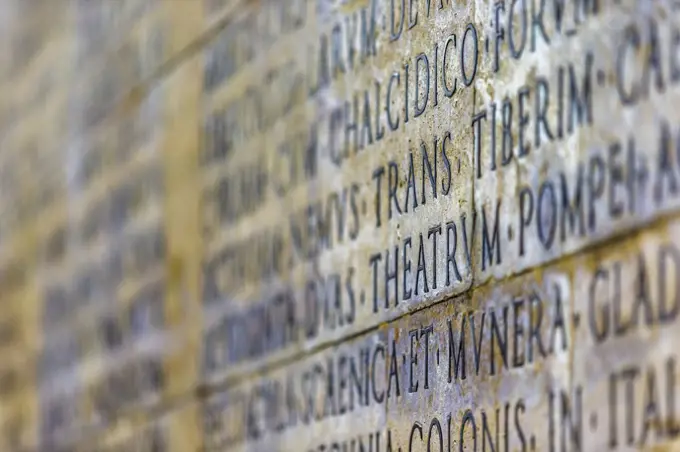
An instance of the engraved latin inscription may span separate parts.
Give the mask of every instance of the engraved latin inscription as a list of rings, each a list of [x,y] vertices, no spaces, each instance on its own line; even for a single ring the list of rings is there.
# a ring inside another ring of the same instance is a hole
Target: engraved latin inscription
[[[310,51],[278,55],[266,70],[255,70],[242,88],[222,97],[240,72],[208,86],[207,101],[202,155],[204,215],[203,301],[207,318],[202,366],[207,380],[257,366],[260,361],[299,353],[300,344],[324,344],[486,283],[540,266],[642,226],[678,209],[678,133],[674,103],[680,79],[680,30],[675,9],[664,3],[646,7],[639,2],[563,1],[475,2],[467,5],[435,1],[367,0],[346,9],[320,5],[300,27],[316,23],[319,34],[304,40]],[[244,63],[241,73],[255,68]]]
[[[582,450],[625,450],[674,444],[680,433],[678,369],[673,333],[680,311],[680,248],[677,242],[678,223],[665,223],[621,241],[618,250],[602,248],[491,287],[484,288],[401,318],[389,325],[238,384],[210,398],[204,410],[205,447],[209,450],[240,450],[272,444],[311,451],[340,450],[511,450],[577,451]],[[610,355],[624,347],[627,352]]]

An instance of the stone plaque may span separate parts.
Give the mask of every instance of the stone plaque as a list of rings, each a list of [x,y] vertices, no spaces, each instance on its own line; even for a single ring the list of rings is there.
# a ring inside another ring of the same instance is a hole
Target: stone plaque
[[[616,248],[603,246],[576,257],[453,298],[282,367],[245,380],[209,398],[203,411],[206,450],[512,450],[570,451],[577,450],[675,450],[680,429],[678,370],[675,354],[677,319],[680,309],[680,225],[676,220],[662,222],[620,241]]]
[[[285,360],[468,290],[520,273],[620,236],[674,212],[677,207],[678,160],[675,103],[678,96],[678,16],[673,2],[587,1],[440,2],[379,0],[358,2],[312,2],[303,33],[283,36],[266,55],[232,74],[234,62],[227,50],[231,28],[220,33],[206,51],[203,96],[204,135],[201,145],[204,335],[204,379],[209,383],[250,373],[268,362]]]
[[[0,126],[4,148],[0,156],[0,351],[0,450],[303,451],[520,451],[680,450],[680,407],[676,350],[680,291],[680,5],[674,0],[54,0],[9,0],[0,5]]]
[[[280,38],[277,49],[232,74],[232,60],[218,57],[229,36],[228,27],[207,52],[203,94],[205,132],[201,147],[204,333],[202,378],[211,394],[203,408],[206,450],[613,450],[677,448],[676,367],[672,351],[677,300],[677,225],[672,218],[678,203],[678,119],[672,104],[678,100],[680,26],[677,7],[673,2],[599,1],[426,2],[425,1],[314,2],[303,34]]]

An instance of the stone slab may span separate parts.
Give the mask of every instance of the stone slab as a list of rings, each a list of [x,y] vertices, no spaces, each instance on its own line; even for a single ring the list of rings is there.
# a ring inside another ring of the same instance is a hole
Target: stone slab
[[[602,247],[494,285],[488,285],[404,317],[368,333],[241,382],[211,396],[203,409],[205,450],[341,450],[361,447],[387,450],[676,450],[679,444],[677,411],[678,389],[675,336],[680,308],[680,223],[677,219],[658,222],[652,227],[620,241],[615,248]]]
[[[473,113],[471,90],[451,100],[442,94],[418,115],[412,103],[415,76],[406,72],[421,52],[433,58],[437,43],[437,59],[450,33],[448,26],[456,20],[478,20],[472,7],[453,3],[430,17],[428,24],[413,31],[408,41],[393,43],[385,23],[389,18],[387,2],[365,1],[317,8],[305,26],[305,33],[277,41],[277,51],[227,78],[229,63],[217,58],[221,35],[207,52],[203,97],[205,129],[202,142],[203,276],[205,375],[207,383],[254,369],[260,362],[290,356],[370,327],[423,305],[433,294],[415,287],[409,300],[388,300],[376,289],[384,287],[378,260],[406,237],[411,237],[413,260],[418,258],[423,217],[439,218],[441,228],[428,236],[428,229],[422,233],[422,242],[430,244],[431,236],[446,237],[446,223],[460,217],[472,200],[472,160],[462,149],[471,136],[467,130],[456,135],[451,126]],[[425,155],[432,166],[434,194],[411,196],[402,216],[386,202],[389,183],[404,188],[412,157],[420,186],[427,178],[421,170]],[[436,271],[439,284],[430,284],[437,297],[463,292],[470,286],[473,274],[460,263],[461,273],[454,274],[442,264]],[[334,31],[341,34],[332,39],[351,41],[353,56],[343,53],[341,61],[325,60]],[[287,318],[285,325],[267,320],[268,316]],[[408,114],[401,108],[410,95]],[[410,75],[408,95],[403,89]]]
[[[211,450],[333,449],[336,441],[432,449],[435,440],[467,447],[499,446],[534,450],[675,447],[673,334],[676,254],[678,193],[678,99],[680,28],[678,10],[669,2],[547,2],[528,0],[509,3],[377,0],[273,2],[126,0],[115,8],[104,2],[69,2],[31,48],[2,58],[17,70],[0,73],[0,123],[5,151],[0,159],[0,245],[0,269],[24,268],[29,276],[23,288],[10,290],[0,321],[21,323],[23,337],[8,339],[4,356],[23,384],[0,410],[4,431],[2,446],[48,447],[92,435],[113,447],[129,435],[129,419],[146,419],[200,389],[212,393],[204,410],[205,447]],[[342,374],[360,390],[326,394],[330,370]],[[294,401],[293,414],[276,399],[289,384],[310,398]],[[352,382],[351,365],[365,359],[366,380]],[[497,321],[515,321],[504,340]],[[461,358],[449,347],[466,336]],[[28,23],[5,33],[32,34]],[[42,7],[35,23],[50,17]]]
[[[651,4],[634,1],[624,2],[592,2],[577,9],[576,3],[566,5],[560,29],[555,3],[544,10],[542,33],[534,29],[524,40],[513,38],[510,17],[518,17],[523,9],[501,12],[502,23],[499,29],[508,36],[500,45],[501,59],[496,69],[494,58],[486,58],[485,63],[493,68],[493,80],[477,82],[477,110],[470,124],[476,140],[466,148],[475,156],[475,209],[478,217],[487,223],[476,236],[475,279],[481,283],[492,277],[501,278],[581,250],[591,245],[640,227],[678,208],[677,109],[672,107],[680,93],[678,85],[678,37],[680,25],[677,9],[664,2]]]
[[[675,155],[677,85],[678,10],[663,2],[650,6],[637,1],[568,3],[528,1],[504,6],[487,2],[412,2],[402,12],[399,2],[369,0],[318,6],[304,25],[305,37],[293,34],[277,42],[275,51],[236,72],[220,50],[221,34],[206,50],[203,105],[204,131],[201,147],[204,334],[204,380],[207,385],[245,375],[271,363],[291,358],[480,285],[525,271],[639,228],[677,210],[677,163]]]

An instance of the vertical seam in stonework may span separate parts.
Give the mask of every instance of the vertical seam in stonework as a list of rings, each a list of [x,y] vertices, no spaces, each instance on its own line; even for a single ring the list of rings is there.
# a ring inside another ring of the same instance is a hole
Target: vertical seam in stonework
[[[476,209],[475,186],[475,173],[474,130],[473,132],[473,146],[470,153],[470,167],[469,171],[470,175],[470,205],[471,209],[469,211],[472,217],[472,238],[469,255],[470,255],[469,269],[470,273],[470,286],[459,295],[468,293],[472,294],[475,286],[475,270],[476,266],[475,261],[475,236]],[[472,114],[474,115],[476,110],[476,106],[477,88],[476,90],[477,80],[473,85]],[[479,0],[472,1],[471,22],[476,21],[477,3]],[[462,228],[465,228],[464,223]],[[482,57],[479,55],[478,59]],[[481,141],[481,134],[479,138]]]
[[[469,255],[470,257],[469,267],[470,275],[470,287],[463,291],[461,295],[468,292],[472,292],[475,286],[475,273],[476,264],[475,259],[476,255],[475,248],[477,244],[475,240],[477,235],[475,231],[476,227],[477,217],[475,190],[475,172],[474,131],[473,133],[473,146],[470,161],[470,177],[469,181],[470,185],[470,210],[469,210],[471,217],[471,239]],[[472,114],[474,115],[476,107],[476,97],[477,93],[476,86],[473,86]],[[465,229],[465,223],[461,226]],[[481,136],[477,138],[481,140]]]

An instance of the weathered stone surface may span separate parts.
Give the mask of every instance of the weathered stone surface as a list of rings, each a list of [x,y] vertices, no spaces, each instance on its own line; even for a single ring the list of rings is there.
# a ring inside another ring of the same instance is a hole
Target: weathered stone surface
[[[67,96],[69,105],[60,107],[62,114],[67,113],[72,135],[84,134],[104,120],[114,115],[125,115],[124,105],[135,92],[147,89],[154,81],[164,77],[196,50],[191,50],[226,21],[233,21],[232,15],[240,0],[230,0],[222,5],[213,5],[207,1],[143,0],[57,0],[46,2],[42,0],[5,1],[1,9],[3,61],[0,85],[3,95],[0,112],[0,126],[2,130],[24,120],[25,111],[36,108],[54,95]]]
[[[197,95],[191,89],[194,73],[187,64],[154,86],[147,96],[130,106],[126,120],[106,123],[107,127],[95,134],[74,139],[58,169],[68,174],[69,190],[64,203],[31,228],[38,260],[28,278],[36,287],[39,312],[34,322],[43,342],[30,349],[38,375],[40,421],[37,425],[40,447],[64,447],[115,423],[119,418],[160,409],[191,393],[197,383],[194,330],[200,323],[195,313],[184,261],[177,263],[177,246],[188,246],[178,230],[183,224],[176,211],[183,198],[174,194],[186,183],[183,168],[187,161],[195,160],[195,154],[182,153],[187,128],[197,130],[198,126],[184,110]]]
[[[155,418],[137,419],[133,421],[122,421],[112,427],[104,433],[79,442],[76,446],[64,450],[85,452],[94,451],[155,451],[159,450],[172,452],[195,451],[200,450],[201,440],[198,405],[193,402],[187,405],[175,407],[165,413],[159,413]]]
[[[678,310],[678,206],[680,39],[679,10],[671,0],[459,2],[430,0],[258,1],[96,0],[43,3],[33,13],[13,0],[0,6],[1,36],[0,101],[0,287],[5,307],[0,314],[0,397],[0,449],[149,448],[143,434],[167,410],[168,447],[182,450],[321,450],[372,444],[375,449],[543,450],[676,449],[674,332]],[[201,405],[202,426],[195,428],[196,402]],[[173,411],[189,403],[188,415]],[[208,392],[207,400],[188,400]]]
[[[318,7],[301,33],[281,39],[266,59],[260,59],[227,79],[224,61],[208,59],[204,101],[206,133],[203,143],[203,238],[204,244],[203,299],[205,303],[205,376],[209,382],[244,372],[263,360],[282,358],[375,325],[417,307],[435,297],[459,293],[471,285],[471,272],[458,255],[456,272],[444,263],[447,223],[456,220],[472,202],[472,161],[462,146],[471,140],[470,131],[453,132],[453,124],[466,121],[473,110],[471,90],[459,93],[452,101],[440,92],[419,115],[412,102],[415,90],[413,67],[421,52],[434,60],[435,42],[439,60],[454,21],[476,20],[472,6],[451,3],[426,22],[410,31],[402,42],[390,42],[388,3],[372,1]],[[409,240],[413,268],[407,288],[402,287],[402,274],[389,296],[385,297],[385,263],[394,266],[394,246],[402,249]],[[436,272],[438,283],[428,280],[428,291],[414,285],[421,241],[429,244],[433,235],[440,239],[438,270],[428,269],[431,279]],[[418,191],[407,196],[406,185],[412,156]],[[333,39],[352,42],[352,50],[329,47]],[[398,190],[399,208],[388,203],[388,190]],[[425,155],[432,169],[432,186],[422,167]],[[423,218],[437,218],[438,223],[427,224]],[[285,324],[269,319],[286,318]],[[408,113],[402,109],[408,100]]]
[[[614,249],[604,247],[492,286],[486,286],[407,316],[367,334],[240,383],[209,399],[204,409],[205,450],[360,450],[360,446],[383,450],[675,450],[680,422],[675,411],[679,395],[674,345],[680,307],[680,222],[664,222],[624,240]]]
[[[503,277],[580,250],[594,243],[624,234],[678,208],[677,109],[672,107],[680,94],[678,86],[678,36],[680,24],[676,8],[668,2],[569,2],[562,14],[563,22],[560,29],[557,1],[545,7],[541,31],[528,26],[526,38],[510,26],[510,17],[520,21],[524,6],[502,12],[501,32],[507,34],[503,46],[505,58],[501,59],[493,80],[478,82],[478,107],[472,125],[477,140],[468,149],[475,154],[475,209],[491,217],[487,243],[481,243],[476,258],[475,279],[481,283],[492,276]],[[511,55],[515,39],[517,56]]]
[[[0,368],[0,390],[3,402],[0,406],[0,447],[5,450],[36,447],[37,443],[37,430],[39,411],[36,388],[38,382],[35,372],[34,360],[31,351],[36,349],[42,335],[37,326],[37,312],[40,306],[29,276],[34,270],[34,262],[27,259],[31,248],[26,249],[27,243],[12,242],[13,246],[4,247],[2,274],[0,281],[3,302],[2,319],[0,323],[0,348],[3,358],[3,362]]]
[[[209,383],[249,373],[266,363],[287,359],[482,284],[530,269],[641,227],[677,209],[676,121],[678,15],[670,3],[612,2],[447,2],[407,2],[403,12],[397,2],[375,0],[343,3],[318,3],[303,28],[305,34],[286,35],[264,56],[236,72],[231,60],[222,54],[229,28],[207,48],[203,98],[205,125],[202,153],[204,352],[204,378]]]
[[[677,361],[677,327],[680,308],[680,257],[678,245],[680,230],[677,221],[655,227],[629,240],[622,241],[606,251],[576,258],[574,278],[582,283],[574,286],[573,311],[579,314],[580,327],[574,330],[574,339],[578,346],[573,352],[574,363],[571,390],[582,414],[583,450],[677,450],[680,425],[677,409],[680,397]]]

